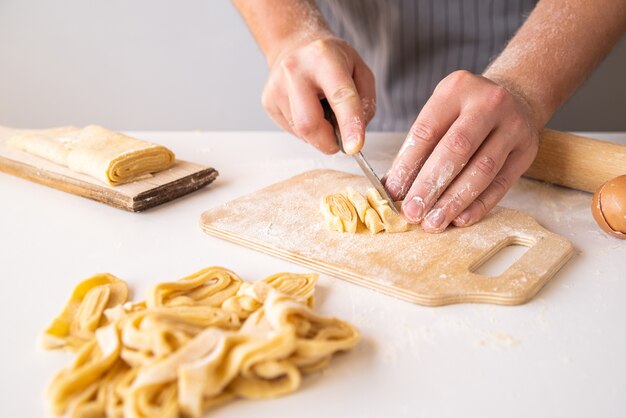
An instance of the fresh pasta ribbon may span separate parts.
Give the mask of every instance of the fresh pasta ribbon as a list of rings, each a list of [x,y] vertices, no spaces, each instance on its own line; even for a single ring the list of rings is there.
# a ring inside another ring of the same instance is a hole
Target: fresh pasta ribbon
[[[148,307],[173,306],[208,306],[219,307],[229,297],[236,293],[243,281],[234,273],[226,269],[219,267],[209,267],[183,278],[175,282],[168,282],[159,284],[150,291],[148,298],[146,302]]]
[[[80,349],[83,345],[94,337],[95,330],[108,322],[104,315],[105,310],[113,308],[126,302],[128,295],[128,288],[125,282],[108,273],[95,275],[76,286],[69,300],[60,315],[53,320],[51,324],[43,333],[40,340],[43,347],[47,349],[60,348],[67,348],[74,351]]]
[[[201,306],[191,307],[182,306],[170,308],[153,308],[131,314],[120,323],[123,346],[121,357],[132,366],[142,366],[150,364],[173,353],[188,342],[207,327],[218,327],[222,329],[232,330],[240,328],[239,318],[235,314],[218,308]]]
[[[263,399],[286,395],[298,389],[303,375],[327,367],[334,353],[351,349],[359,340],[358,331],[351,325],[338,319],[319,316],[312,311],[314,289],[317,278],[315,274],[277,273],[253,284],[244,282],[231,271],[220,267],[209,267],[177,281],[158,284],[150,292],[146,302],[126,303],[127,289],[124,282],[109,275],[96,276],[78,284],[60,318],[66,318],[59,323],[76,322],[80,311],[90,312],[87,330],[98,324],[96,329],[81,336],[85,339],[72,363],[57,374],[50,383],[47,393],[51,411],[57,415],[68,413],[74,418],[119,417],[137,418],[190,416],[198,417],[209,408],[228,402],[236,398]],[[48,348],[73,349],[70,344],[48,345]],[[97,288],[92,296],[85,296]]]
[[[115,324],[111,324],[96,331],[96,338],[85,344],[78,353],[73,363],[67,368],[60,371],[53,379],[49,386],[47,395],[49,400],[52,413],[59,415],[65,412],[72,401],[80,398],[84,390],[94,389],[90,386],[99,381],[115,363],[119,356],[120,346],[119,338]]]
[[[315,285],[317,280],[317,275],[313,274],[278,273],[268,277],[253,285],[248,283],[243,283],[236,294],[223,302],[222,308],[229,311],[235,312],[240,318],[244,319],[259,308],[265,299],[267,292],[268,286],[275,289],[280,292],[302,300],[309,306],[312,307],[314,302],[313,294]]]

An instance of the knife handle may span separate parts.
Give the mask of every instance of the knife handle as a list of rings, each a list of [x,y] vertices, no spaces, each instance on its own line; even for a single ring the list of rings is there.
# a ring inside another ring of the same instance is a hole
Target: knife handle
[[[320,100],[324,113],[324,118],[332,125],[335,135],[335,139],[340,151],[345,154],[345,150],[344,149],[340,131],[338,125],[336,117],[327,99],[325,98]]]

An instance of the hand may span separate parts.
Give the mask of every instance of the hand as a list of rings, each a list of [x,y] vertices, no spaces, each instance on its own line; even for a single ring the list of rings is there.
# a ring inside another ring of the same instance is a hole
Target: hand
[[[464,71],[456,71],[441,81],[416,119],[385,180],[388,191],[395,200],[403,200],[402,212],[410,223],[420,223],[426,232],[436,233],[441,232],[451,223],[460,227],[472,225],[484,217],[500,200],[518,177],[523,174],[535,158],[538,146],[538,127],[534,121],[533,110],[522,97],[484,77]]]
[[[334,111],[343,141],[345,151],[350,154],[356,153],[363,147],[365,128],[375,113],[375,87],[373,74],[354,49],[341,39],[329,36],[318,38],[291,45],[278,55],[271,65],[270,74],[264,90],[262,99],[263,105],[269,115],[277,125],[327,154],[338,152],[333,126],[325,119],[320,99],[326,98]]]

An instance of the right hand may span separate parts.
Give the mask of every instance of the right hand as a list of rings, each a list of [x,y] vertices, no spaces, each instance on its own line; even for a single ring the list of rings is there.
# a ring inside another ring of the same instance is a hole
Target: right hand
[[[270,73],[263,92],[262,101],[264,108],[277,125],[327,154],[332,154],[338,151],[333,127],[325,118],[320,100],[326,98],[335,114],[346,153],[353,154],[359,151],[363,146],[366,126],[375,114],[375,84],[373,74],[355,50],[343,40],[329,35],[312,40],[309,39],[289,46],[279,53],[270,65]]]

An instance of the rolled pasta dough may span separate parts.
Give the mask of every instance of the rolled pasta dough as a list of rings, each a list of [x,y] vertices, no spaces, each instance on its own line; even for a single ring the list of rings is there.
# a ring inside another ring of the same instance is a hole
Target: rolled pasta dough
[[[58,128],[40,131],[21,133],[9,139],[8,144],[14,147],[46,159],[60,165],[65,166],[74,171],[83,173],[113,186],[128,183],[168,168],[174,163],[175,159],[173,152],[163,146],[133,138],[96,125],[91,125],[81,129],[70,127]]]

